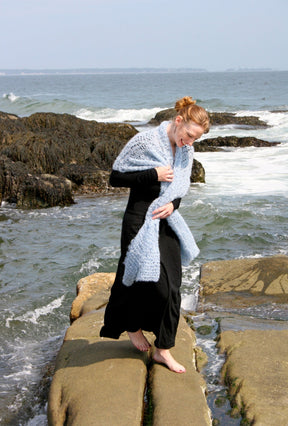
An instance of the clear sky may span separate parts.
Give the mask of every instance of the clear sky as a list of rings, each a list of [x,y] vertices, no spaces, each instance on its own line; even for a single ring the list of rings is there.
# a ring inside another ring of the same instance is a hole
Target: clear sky
[[[107,68],[151,67],[178,68],[204,68],[210,71],[215,71],[233,68],[270,68],[278,70],[288,70],[288,0],[45,0],[0,0],[0,69]]]

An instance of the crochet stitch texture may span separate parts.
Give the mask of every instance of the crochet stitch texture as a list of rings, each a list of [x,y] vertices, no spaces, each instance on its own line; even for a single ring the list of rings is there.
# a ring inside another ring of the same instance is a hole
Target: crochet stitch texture
[[[123,279],[123,284],[130,286],[136,281],[149,281],[158,282],[160,275],[159,227],[160,219],[152,219],[152,211],[177,198],[182,198],[188,191],[190,184],[190,177],[192,168],[194,148],[187,145],[181,148],[177,147],[174,161],[171,144],[167,134],[168,122],[163,122],[155,129],[138,133],[128,142],[114,162],[113,169],[120,172],[140,171],[170,164],[174,172],[173,182],[161,182],[159,197],[152,202],[147,211],[143,225],[129,245],[124,262],[125,268]],[[199,249],[189,228],[180,213],[176,209],[166,220],[179,238],[181,250],[181,259],[182,265],[187,266],[199,253]]]

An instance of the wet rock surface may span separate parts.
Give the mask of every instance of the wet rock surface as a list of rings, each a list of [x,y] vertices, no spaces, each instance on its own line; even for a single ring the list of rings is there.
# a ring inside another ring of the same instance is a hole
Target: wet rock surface
[[[196,365],[195,354],[201,355],[195,350],[196,346],[196,340],[195,335],[187,325],[183,317],[181,317],[177,334],[176,345],[171,351],[173,355],[181,364],[186,366],[186,374],[174,374],[161,365],[154,363],[151,368],[150,375],[150,384],[154,406],[153,421],[153,426],[172,425],[189,425],[194,424],[198,426],[207,425],[211,424],[210,414],[204,394],[206,387],[205,381],[196,370]]]
[[[106,305],[110,295],[110,290],[113,283],[115,279],[115,273],[95,273],[79,280],[76,288],[77,296],[72,303],[70,314],[70,322],[72,323],[81,316],[88,312],[99,309]]]
[[[100,123],[93,121],[87,121],[68,114],[37,113],[27,117],[21,118],[11,114],[0,113],[0,201],[14,202],[18,208],[37,208],[68,205],[73,203],[73,193],[94,193],[98,194],[119,193],[120,189],[111,187],[108,181],[113,162],[126,143],[138,132],[132,125],[125,123]],[[195,160],[191,182],[203,182],[205,178],[205,172],[201,164]]]
[[[288,369],[287,364],[288,342],[288,329],[284,330],[261,330],[227,331],[221,333],[218,344],[220,351],[226,354],[226,361],[222,373],[229,387],[232,409],[232,414],[241,414],[246,420],[246,424],[250,424],[262,426],[277,426],[287,424],[288,412],[288,398],[287,394],[288,382]]]
[[[259,139],[255,137],[247,137],[225,136],[227,137],[208,138],[204,140],[199,142],[195,142],[194,147],[195,152],[199,152],[218,151],[222,150],[225,148],[233,148],[256,147],[271,147],[275,146],[279,144],[278,142],[270,142]]]
[[[209,262],[201,266],[201,274],[200,283],[202,296],[206,296],[217,293],[240,292],[253,294],[257,296],[276,296],[286,302],[288,293],[288,256],[282,255],[268,257],[244,259],[239,259],[220,261]]]
[[[73,194],[99,194],[118,193],[126,190],[109,186],[109,173],[116,157],[127,142],[138,132],[132,125],[125,123],[100,123],[93,121],[87,121],[68,114],[37,113],[30,116],[21,118],[15,115],[0,112],[0,202],[6,201],[15,203],[18,208],[40,208],[73,204]],[[267,147],[274,146],[278,142],[272,143],[252,137],[230,137],[208,138],[195,144],[195,151],[217,151],[231,148],[252,146],[257,147]],[[265,127],[266,123],[261,122],[257,117],[238,117],[232,113],[209,113],[212,125],[233,124],[254,127]],[[191,179],[191,183],[205,183],[205,170],[201,163],[194,158]],[[158,124],[164,120],[168,120],[176,114],[173,108],[158,113],[150,124]]]
[[[210,412],[205,399],[205,383],[195,367],[197,352],[195,335],[182,317],[181,318],[176,339],[176,347],[171,350],[174,356],[187,367],[187,374],[177,374],[170,371],[164,366],[151,363],[151,353],[142,353],[135,349],[127,335],[123,333],[119,341],[99,337],[99,332],[103,322],[104,307],[102,303],[107,303],[110,288],[114,280],[115,274],[96,273],[79,281],[77,288],[77,296],[72,306],[71,313],[72,325],[67,330],[62,347],[57,357],[55,372],[50,389],[48,407],[48,417],[49,425],[80,424],[107,425],[141,425],[143,420],[144,394],[147,390],[147,373],[149,377],[148,383],[153,403],[153,419],[149,420],[152,425],[175,424],[187,425],[196,424],[200,426],[211,425]],[[144,333],[152,345],[154,338],[151,333]]]
[[[191,183],[205,183],[205,170],[201,163],[197,160],[194,157],[193,162],[193,164],[191,177],[190,179]]]
[[[38,208],[57,205],[67,205],[73,203],[73,193],[80,188],[82,192],[106,193],[113,190],[108,184],[109,171],[115,158],[129,139],[137,133],[136,129],[130,124],[89,122],[67,114],[38,113],[22,118],[9,114],[0,113],[0,184],[2,201],[14,202],[20,208]]]
[[[75,321],[66,333],[65,340],[56,360],[56,366],[49,394],[48,409],[48,425],[58,426],[67,424],[72,425],[140,425],[143,411],[143,395],[145,391],[147,355],[136,350],[125,335],[118,341],[104,340],[99,337],[99,333],[103,320],[103,312],[98,311],[82,317]]]
[[[163,366],[151,362],[151,353],[138,353],[124,332],[119,342],[98,337],[103,321],[104,307],[108,299],[115,274],[96,273],[79,281],[77,287],[77,296],[72,305],[71,312],[72,325],[67,331],[63,345],[58,355],[49,397],[48,416],[50,425],[78,424],[82,420],[99,418],[99,424],[128,424],[141,424],[144,405],[143,400],[148,378],[149,394],[153,403],[153,418],[149,424],[157,425],[168,424],[192,424],[202,425],[211,424],[211,416],[204,394],[206,385],[196,368],[209,366],[203,352],[196,345],[195,335],[182,316],[178,328],[176,345],[172,352],[176,359],[187,367],[187,374],[177,375]],[[287,359],[288,347],[288,329],[286,320],[251,317],[251,312],[239,315],[239,308],[255,306],[262,303],[283,306],[286,302],[287,256],[272,256],[264,258],[209,262],[201,267],[201,281],[202,289],[199,305],[203,322],[198,321],[197,334],[204,338],[214,335],[215,321],[218,325],[218,347],[221,354],[225,354],[225,361],[222,370],[222,379],[228,387],[232,417],[242,416],[242,423],[269,426],[284,424],[287,418],[287,397],[288,375]],[[210,300],[206,304],[206,299],[219,294],[219,299],[213,299],[213,309]],[[153,344],[153,334],[146,333],[147,339]],[[231,297],[221,304],[221,298],[226,295]],[[233,306],[238,308],[238,313],[233,312]],[[122,374],[125,369],[129,370],[128,375]],[[208,317],[214,324],[211,329]],[[227,400],[223,395],[217,399]]]
[[[216,113],[218,112],[208,112],[209,117],[211,126],[228,125],[234,125],[257,128],[261,127],[268,127],[267,123],[261,120],[257,117],[251,116],[238,116],[234,113],[222,112]],[[174,108],[170,108],[158,112],[153,119],[150,120],[149,124],[157,125],[164,121],[169,121],[178,114]]]
[[[31,174],[26,164],[19,161],[15,162],[5,156],[0,156],[0,202],[5,201],[16,204],[17,207],[24,208],[40,208],[51,207],[59,205],[62,206],[72,204],[73,202],[71,181],[64,177],[41,173]]]
[[[217,345],[221,354],[225,354],[225,360],[222,370],[222,380],[227,384],[231,409],[230,416],[242,417],[242,424],[265,426],[284,425],[287,419],[287,403],[288,367],[287,362],[288,344],[287,299],[288,283],[288,256],[277,256],[209,262],[201,267],[201,276],[200,280],[201,290],[199,306],[205,313],[204,321],[218,322],[218,341]]]

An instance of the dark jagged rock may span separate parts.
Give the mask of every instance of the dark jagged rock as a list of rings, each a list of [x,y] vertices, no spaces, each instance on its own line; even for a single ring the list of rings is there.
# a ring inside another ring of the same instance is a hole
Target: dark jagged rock
[[[174,108],[170,108],[157,112],[159,113],[156,113],[155,117],[150,120],[149,123],[149,124],[154,125],[158,125],[162,122],[171,120],[177,114],[175,109]]]
[[[257,117],[251,116],[238,117],[235,113],[220,112],[222,113],[212,112],[214,113],[208,112],[210,122],[212,126],[227,125],[234,125],[257,128],[258,127],[268,127],[267,123],[264,122]],[[154,118],[150,120],[149,124],[156,125],[160,124],[163,121],[171,120],[177,114],[174,108],[163,110],[157,113]]]
[[[192,183],[205,183],[205,170],[201,163],[195,159],[193,159],[193,164],[191,177],[190,179]]]
[[[128,140],[138,132],[132,125],[121,123],[98,123],[94,121],[86,121],[68,114],[38,113],[23,118],[1,112],[0,117],[0,154],[1,158],[0,167],[0,200],[16,203],[18,207],[44,207],[69,204],[73,203],[72,190],[77,191],[80,187],[80,192],[92,191],[98,193],[106,192],[111,189],[108,185],[108,170],[110,170],[114,160]]]
[[[272,113],[287,113],[288,111],[287,109],[278,109],[280,110],[275,110],[269,111]]]
[[[68,114],[38,113],[22,118],[15,115],[0,112],[0,201],[14,202],[17,206],[30,208],[69,204],[73,202],[72,191],[83,193],[92,192],[96,193],[119,192],[119,188],[113,190],[108,183],[109,172],[115,159],[128,140],[136,134],[137,130],[131,125],[124,123],[100,123],[93,121],[87,121]],[[270,146],[274,144],[251,137],[245,138],[233,137],[207,139],[195,145],[195,151],[214,151],[226,147],[253,146]],[[264,125],[255,117],[237,117],[233,114],[227,113],[209,113],[212,124],[219,124]],[[191,182],[205,182],[205,171],[202,165],[194,159]],[[174,108],[159,112],[155,117],[154,124],[158,124],[162,121],[171,119],[175,114]]]
[[[1,172],[0,172],[3,177],[1,195],[2,193],[2,200],[4,200],[13,203],[17,203],[18,193],[19,195],[20,188],[25,179],[25,178],[29,176],[29,171],[28,167],[24,164],[20,162],[14,162],[8,158],[4,156],[0,156],[0,168]]]
[[[0,112],[0,201],[4,200],[13,203],[22,208],[35,208],[69,204],[73,202],[72,191],[83,193],[92,192],[96,193],[119,192],[119,188],[113,189],[108,184],[109,172],[115,159],[128,140],[132,138],[138,131],[128,123],[100,123],[93,121],[87,121],[68,114],[38,113],[22,118],[13,115]],[[205,171],[199,162],[195,162],[191,182],[203,182]]]
[[[84,120],[68,114],[36,113],[29,117],[19,118],[15,120],[8,119],[0,120],[0,152],[14,161],[20,161],[28,165],[29,169],[34,172],[57,174],[62,167],[67,164],[78,164],[82,165],[91,164],[104,170],[111,166],[111,162],[117,155],[126,142],[138,131],[130,125],[119,123],[100,123]]]
[[[43,174],[41,175],[27,176],[22,186],[17,199],[17,207],[26,208],[43,208],[69,205],[74,203],[71,188],[71,182],[67,179],[53,175]]]
[[[17,115],[9,113],[7,113],[0,111],[0,119],[3,120],[17,120],[20,118]]]
[[[1,197],[6,201],[16,204],[17,207],[22,208],[42,208],[60,205],[61,206],[72,204],[73,202],[71,183],[67,178],[46,174],[32,175],[26,165],[20,162],[12,162],[8,157],[0,156],[0,181]]]
[[[102,170],[95,167],[89,164],[85,166],[83,165],[71,164],[63,167],[60,171],[61,175],[65,176],[71,181],[73,186],[73,190],[80,194],[89,193],[105,194],[108,192],[119,192],[119,188],[115,190],[109,186],[109,179],[110,171]]]
[[[215,112],[211,113],[209,111],[209,114],[210,122],[212,126],[226,125],[233,125],[257,128],[262,127],[260,128],[267,127],[268,127],[267,123],[254,116],[238,116],[234,113],[221,112],[219,113]]]
[[[4,169],[2,165],[1,158],[0,160],[0,204],[1,206],[3,195],[3,194],[5,186],[5,182]]]
[[[253,137],[247,137],[225,136],[227,137],[208,138],[203,140],[199,142],[195,142],[194,146],[195,152],[217,151],[221,150],[221,147],[230,147],[234,148],[239,147],[252,147],[250,146],[259,147],[271,147],[280,143],[276,142],[270,142],[266,141]]]

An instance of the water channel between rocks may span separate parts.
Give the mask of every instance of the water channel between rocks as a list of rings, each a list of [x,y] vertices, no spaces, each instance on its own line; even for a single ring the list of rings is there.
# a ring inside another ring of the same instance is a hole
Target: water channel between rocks
[[[213,425],[233,426],[246,424],[244,419],[240,416],[234,418],[231,414],[231,408],[228,389],[221,374],[221,371],[226,359],[225,354],[221,354],[217,347],[217,341],[220,333],[227,330],[240,331],[251,329],[264,330],[272,329],[279,330],[287,329],[287,325],[288,315],[287,306],[273,301],[257,305],[243,306],[241,308],[220,306],[210,303],[206,304],[199,302],[196,312],[185,314],[187,321],[191,326],[195,332],[197,340],[197,344],[207,355],[208,361],[201,371],[207,386],[207,402],[211,411],[211,415],[213,420]],[[253,296],[249,296],[245,295],[244,299],[250,299],[250,303]]]

